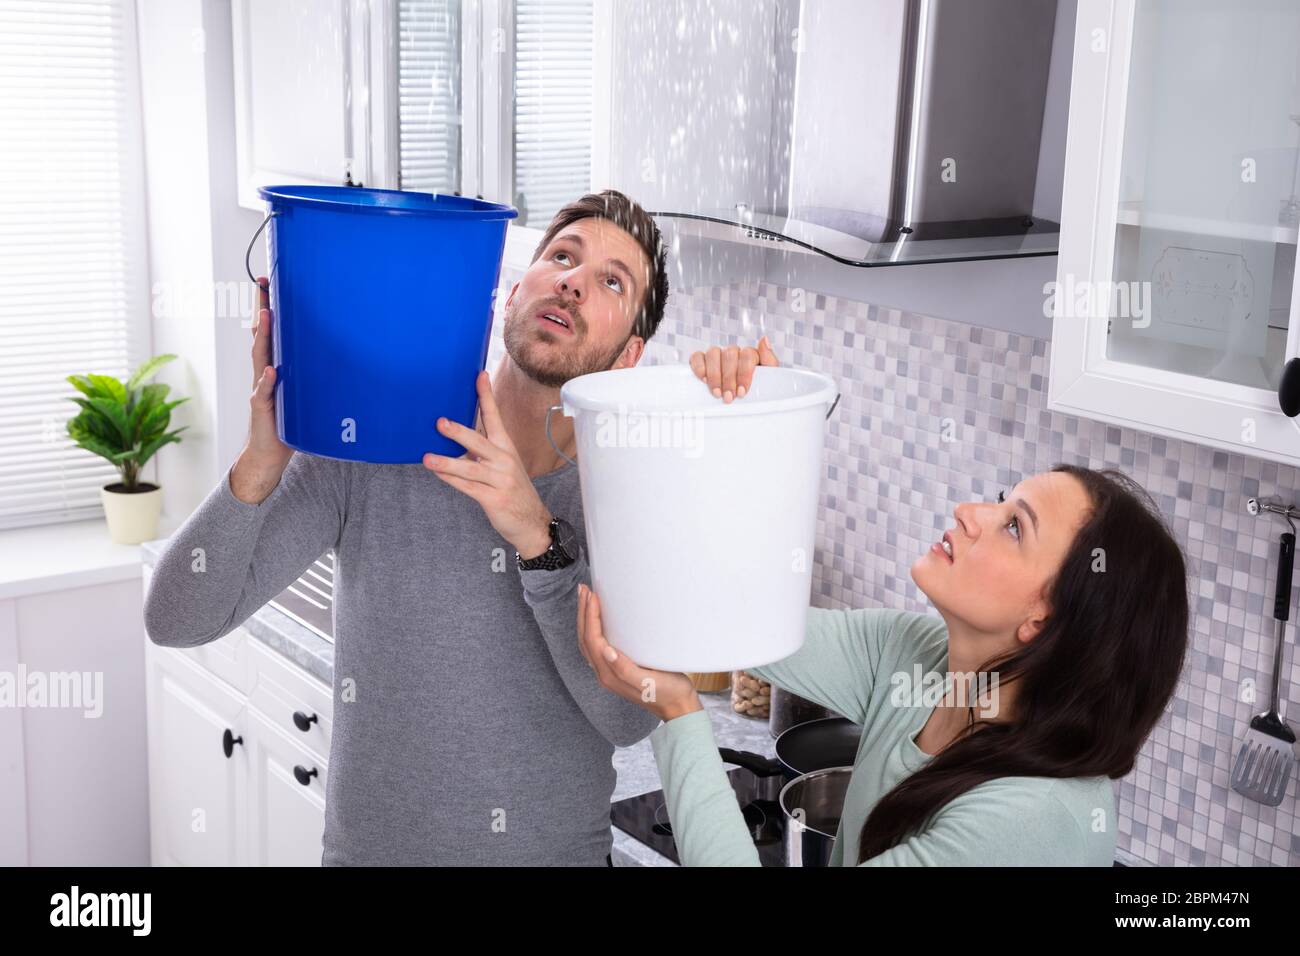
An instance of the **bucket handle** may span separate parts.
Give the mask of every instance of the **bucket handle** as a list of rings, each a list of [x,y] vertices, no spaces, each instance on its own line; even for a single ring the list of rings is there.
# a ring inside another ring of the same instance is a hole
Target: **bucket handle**
[[[550,425],[551,417],[552,413],[563,410],[563,404],[559,404],[548,407],[545,420],[545,430],[546,436],[551,447],[559,456],[572,465],[577,466],[577,462],[568,456],[556,445],[551,434]]]
[[[841,393],[837,392],[835,399],[832,403],[826,414],[825,419],[828,420],[836,408],[841,397]]]
[[[245,259],[245,267],[250,281],[257,285],[257,280],[251,269],[250,258],[252,249],[258,238],[272,218],[279,214],[276,212],[272,211],[267,213],[264,219],[253,235],[246,250]]]

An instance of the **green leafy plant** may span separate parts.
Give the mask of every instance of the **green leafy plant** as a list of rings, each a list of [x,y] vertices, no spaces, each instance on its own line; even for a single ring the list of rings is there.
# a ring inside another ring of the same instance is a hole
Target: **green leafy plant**
[[[164,354],[149,359],[140,365],[125,384],[115,377],[97,374],[71,375],[66,378],[82,395],[68,397],[81,407],[81,412],[67,422],[67,433],[78,446],[110,461],[120,470],[125,492],[136,492],[140,468],[165,444],[182,441],[178,436],[187,426],[168,432],[171,410],[189,398],[166,402],[170,386],[159,383],[143,385],[161,366],[177,357],[173,354]]]

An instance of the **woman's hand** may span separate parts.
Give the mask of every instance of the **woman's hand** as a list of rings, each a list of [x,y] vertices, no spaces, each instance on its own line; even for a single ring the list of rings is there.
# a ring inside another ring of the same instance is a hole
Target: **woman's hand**
[[[777,367],[779,363],[765,335],[759,341],[756,348],[732,346],[722,348],[715,346],[703,352],[697,351],[690,356],[689,363],[696,375],[707,384],[714,396],[722,398],[725,403],[744,396],[751,385],[754,368],[760,365]]]
[[[634,703],[639,704],[665,721],[703,708],[695,688],[686,674],[646,669],[642,668],[612,647],[604,637],[598,596],[584,585],[579,584],[578,632],[579,647],[603,687]]]

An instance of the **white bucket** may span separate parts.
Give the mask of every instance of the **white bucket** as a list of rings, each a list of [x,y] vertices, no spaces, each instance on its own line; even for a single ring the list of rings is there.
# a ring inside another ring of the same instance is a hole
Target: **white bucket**
[[[781,660],[802,646],[810,598],[816,518],[822,473],[824,421],[837,398],[836,385],[825,376],[798,368],[758,367],[747,395],[724,405],[687,366],[656,366],[599,372],[574,378],[561,387],[561,409],[574,420],[592,585],[601,602],[603,627],[611,644],[643,666],[661,670],[707,672],[741,669]]]

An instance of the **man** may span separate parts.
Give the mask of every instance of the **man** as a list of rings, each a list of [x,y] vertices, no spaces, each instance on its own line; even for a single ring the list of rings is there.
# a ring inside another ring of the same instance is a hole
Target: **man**
[[[429,454],[422,465],[373,465],[304,455],[284,446],[276,436],[270,317],[264,293],[253,342],[254,380],[248,443],[231,469],[171,540],[156,566],[145,608],[146,631],[157,644],[189,648],[226,635],[294,580],[327,548],[336,549],[334,709],[324,837],[323,864],[608,864],[610,798],[614,786],[613,747],[630,745],[648,734],[659,720],[601,687],[576,642],[577,584],[589,583],[577,471],[551,448],[543,426],[565,380],[587,372],[634,366],[661,321],[668,291],[664,254],[655,222],[625,195],[609,189],[560,209],[505,305],[505,354],[491,383],[480,373],[478,431],[444,421],[439,428],[468,451],[462,459]],[[690,356],[693,370],[723,402],[743,396],[757,364],[777,364],[765,338],[756,348],[715,348]],[[575,454],[571,421],[556,415],[551,432],[564,454]],[[194,571],[195,548],[204,549],[203,572]]]
[[[609,803],[615,780],[611,753],[648,735],[658,719],[601,687],[576,642],[577,583],[588,580],[577,470],[550,447],[543,424],[563,382],[582,373],[635,365],[662,318],[669,286],[658,228],[637,203],[608,189],[565,206],[550,224],[529,268],[505,301],[505,354],[491,383],[479,373],[479,430],[443,421],[442,433],[468,449],[464,458],[427,455],[422,465],[376,465],[306,455],[285,447],[276,436],[269,316],[264,290],[253,342],[254,386],[248,442],[230,471],[170,540],[155,569],[145,608],[146,630],[156,644],[191,648],[231,632],[333,546],[336,553],[334,707],[322,864],[607,865],[610,850]],[[571,421],[554,415],[551,433],[562,452],[575,454]],[[204,551],[203,571],[194,570],[195,548]]]

